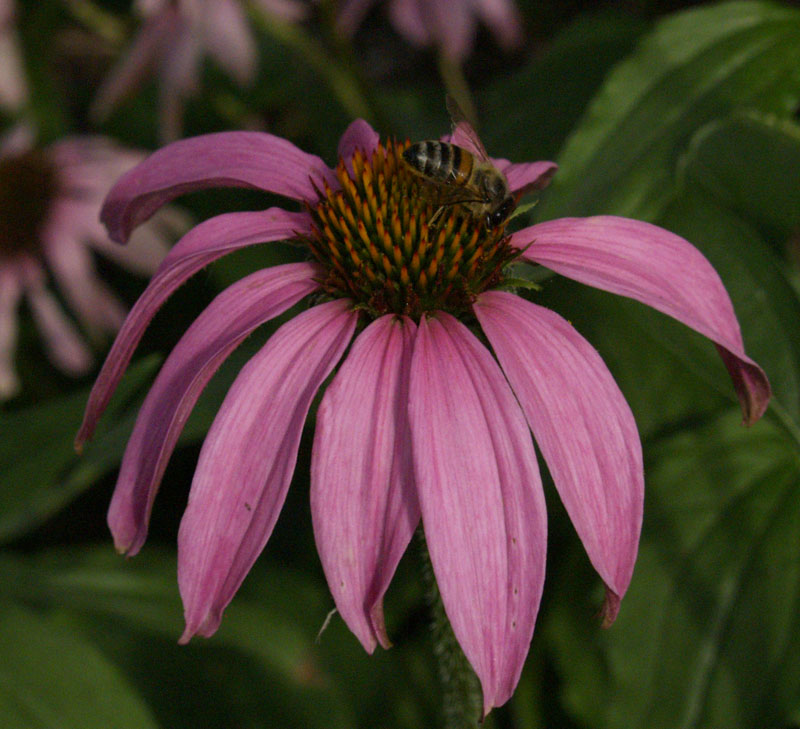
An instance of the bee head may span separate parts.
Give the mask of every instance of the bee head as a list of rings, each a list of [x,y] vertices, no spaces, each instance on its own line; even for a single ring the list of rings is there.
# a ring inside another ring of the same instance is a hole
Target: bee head
[[[516,205],[514,197],[510,195],[503,199],[503,200],[498,207],[488,213],[486,217],[486,224],[487,228],[493,228],[498,226],[504,222],[512,212]]]

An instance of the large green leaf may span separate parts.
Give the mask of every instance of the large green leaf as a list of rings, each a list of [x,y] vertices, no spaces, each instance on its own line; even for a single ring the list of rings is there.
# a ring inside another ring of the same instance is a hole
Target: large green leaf
[[[581,15],[554,38],[543,55],[534,57],[522,67],[500,77],[480,97],[480,108],[495,112],[486,114],[480,130],[486,147],[493,156],[506,156],[516,161],[552,158],[556,155],[598,88],[609,68],[630,52],[645,26],[643,21],[625,12],[606,11]]]
[[[32,604],[43,610],[58,606],[123,669],[165,726],[192,726],[204,712],[220,712],[230,696],[237,695],[235,713],[239,726],[270,726],[263,718],[246,716],[251,712],[269,712],[272,717],[283,717],[284,724],[311,727],[351,727],[353,718],[342,703],[337,682],[324,664],[314,643],[316,630],[305,625],[316,615],[325,615],[324,596],[314,581],[286,569],[259,571],[251,577],[272,585],[265,599],[255,599],[244,590],[227,609],[221,630],[209,641],[197,638],[186,648],[175,642],[182,631],[182,613],[175,574],[175,555],[150,548],[133,561],[122,560],[109,545],[108,549],[55,550],[27,559],[4,554],[0,560],[2,592],[17,603]],[[189,694],[168,699],[159,686],[166,682],[206,683],[211,675],[215,680],[201,696]],[[298,602],[305,610],[297,611]]]
[[[755,229],[731,210],[721,207],[700,189],[693,187],[675,199],[658,222],[698,244],[725,282],[741,325],[747,351],[767,372],[773,389],[772,414],[778,417],[793,431],[800,447],[800,303],[795,289],[790,285],[775,254]],[[703,353],[696,350],[687,352],[701,367],[704,358]]]
[[[7,729],[150,729],[158,726],[151,713],[122,673],[78,630],[75,623],[61,615],[40,615],[19,605],[2,601],[0,605],[0,676],[0,725]]]
[[[734,210],[775,237],[777,244],[784,244],[791,233],[800,227],[800,126],[793,121],[749,112],[714,121],[702,128],[693,138],[681,167],[686,186],[701,186],[723,207]],[[779,253],[785,252],[778,246]]]
[[[665,19],[641,43],[637,51],[613,70],[559,159],[560,171],[540,211],[543,217],[611,213],[652,220],[672,198],[675,189],[674,174],[679,155],[699,128],[738,109],[752,108],[785,117],[792,113],[800,97],[800,10],[762,2],[732,2],[687,11]]]
[[[81,458],[76,455],[73,444],[88,397],[88,389],[24,410],[0,414],[0,507],[0,542],[6,541],[35,527],[68,503],[119,462],[132,427],[134,414],[129,411],[130,401],[157,367],[154,358],[147,358],[130,369],[111,402],[104,421],[113,424],[102,429],[97,438],[87,445]]]
[[[800,499],[800,484],[796,444],[781,431],[764,421],[748,431],[733,412],[697,428],[669,436],[646,446],[648,487],[642,540],[634,578],[618,620],[611,630],[593,632],[594,646],[572,640],[570,625],[585,633],[588,618],[579,607],[560,600],[549,636],[555,642],[571,709],[594,727],[665,729],[740,729],[782,725],[796,708],[800,679]],[[595,668],[586,685],[578,683],[592,664]]]

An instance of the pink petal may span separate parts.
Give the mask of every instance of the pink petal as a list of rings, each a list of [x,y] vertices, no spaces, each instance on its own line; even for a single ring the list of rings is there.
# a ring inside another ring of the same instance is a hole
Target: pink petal
[[[44,253],[47,261],[66,300],[84,326],[90,331],[114,333],[119,329],[126,316],[126,309],[99,277],[88,249],[67,231],[51,228],[44,233],[45,242]]]
[[[137,553],[145,541],[151,508],[167,463],[185,423],[201,392],[223,361],[255,328],[285,311],[318,287],[313,279],[318,270],[310,263],[296,263],[260,270],[232,285],[216,297],[186,332],[167,359],[142,406],[124,456],[119,477],[109,509],[108,522],[118,550],[131,556]]]
[[[389,9],[391,20],[398,32],[415,45],[430,45],[433,41],[432,32],[433,28],[429,14],[425,12],[426,9],[419,0],[393,0]]]
[[[432,39],[441,49],[444,54],[457,63],[462,62],[469,54],[475,42],[475,35],[477,31],[478,22],[470,3],[464,2],[433,2],[428,4],[428,11],[426,21],[430,24]]]
[[[336,26],[338,31],[346,35],[352,35],[366,16],[372,5],[375,5],[375,0],[342,0],[338,6],[338,11],[336,21]]]
[[[387,315],[373,322],[356,340],[344,364],[326,392],[318,412],[311,467],[311,507],[317,548],[339,613],[368,652],[373,652],[377,641],[387,649],[390,645],[383,619],[382,599],[421,516],[414,483],[407,415],[409,371],[416,327],[410,319]]]
[[[417,485],[426,537],[437,582],[455,635],[483,685],[484,713],[508,700],[516,686],[530,644],[544,579],[546,543],[546,510],[531,436],[523,415],[499,367],[488,351],[465,326],[449,315],[438,311],[434,317],[424,317],[420,323],[412,362],[409,411]]]
[[[335,179],[325,163],[317,156],[305,153],[286,140],[263,132],[223,132],[177,141],[157,151],[121,178],[110,192],[100,214],[113,239],[122,242],[127,240],[132,230],[168,201],[189,191],[218,186],[248,187],[265,190],[299,200],[315,201],[317,197],[312,181],[320,185],[323,178],[336,187]]]
[[[526,259],[543,265],[565,276],[598,288],[635,299],[677,319],[715,342],[732,379],[741,404],[745,424],[752,424],[764,414],[771,394],[770,385],[762,369],[745,354],[740,330],[730,299],[716,271],[699,251],[679,236],[651,224],[613,216],[599,216],[588,218],[563,218],[538,224],[515,233],[512,241]]]
[[[521,163],[512,163],[504,159],[493,159],[495,164],[506,176],[511,191],[519,198],[526,194],[545,188],[549,183],[557,170],[557,166],[554,162],[544,161]]]
[[[174,8],[166,8],[142,26],[131,47],[102,83],[93,102],[90,113],[93,118],[102,121],[118,106],[120,102],[135,91],[150,73],[180,27],[181,21],[179,11]]]
[[[72,376],[84,375],[92,365],[92,356],[77,330],[70,320],[66,318],[54,296],[45,288],[44,282],[37,277],[26,285],[26,293],[34,319],[41,333],[51,359],[59,369]]]
[[[198,83],[197,79],[199,60],[196,55],[196,47],[192,44],[184,42],[177,46],[162,65],[159,71],[160,82],[158,88],[158,137],[160,146],[168,145],[182,138],[183,132],[183,114],[186,99],[192,96]]]
[[[207,5],[203,22],[203,40],[209,52],[232,77],[242,86],[249,84],[255,75],[257,63],[257,52],[254,39],[248,26],[245,13],[241,5],[231,0],[218,0]]]
[[[301,433],[313,397],[349,344],[358,317],[349,301],[337,299],[304,312],[281,327],[242,370],[230,390],[204,442],[179,533],[178,579],[185,610],[186,628],[180,642],[185,643],[197,632],[207,637],[216,631],[224,610],[268,540],[283,503],[294,470]]]
[[[644,491],[643,461],[639,436],[633,416],[623,396],[596,350],[556,313],[509,293],[496,291],[483,293],[474,305],[474,311],[501,364],[547,463],[557,489],[593,564],[609,588],[621,599],[629,585],[637,552],[642,519]]]
[[[345,161],[348,169],[352,176],[353,172],[351,159],[356,149],[360,149],[368,160],[379,143],[379,135],[367,122],[362,119],[357,119],[349,125],[340,139],[338,147],[338,156]]]
[[[295,235],[310,232],[310,217],[305,213],[289,213],[279,208],[273,208],[262,212],[252,213],[234,213],[217,216],[200,224],[190,231],[172,248],[148,286],[129,313],[109,353],[90,394],[83,422],[76,438],[76,448],[80,449],[83,442],[90,438],[100,417],[124,372],[137,345],[149,323],[160,307],[173,292],[192,275],[219,257],[239,248],[259,243],[289,238]]]
[[[501,45],[507,49],[515,48],[522,42],[524,34],[523,24],[517,9],[512,0],[477,0],[476,11],[498,39]]]

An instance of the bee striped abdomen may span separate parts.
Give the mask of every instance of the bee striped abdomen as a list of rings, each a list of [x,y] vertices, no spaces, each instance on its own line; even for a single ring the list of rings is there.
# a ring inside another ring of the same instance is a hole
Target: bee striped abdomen
[[[406,162],[421,175],[435,182],[448,183],[458,185],[465,185],[470,178],[473,167],[473,156],[455,145],[431,140],[414,143],[404,151],[403,156]]]

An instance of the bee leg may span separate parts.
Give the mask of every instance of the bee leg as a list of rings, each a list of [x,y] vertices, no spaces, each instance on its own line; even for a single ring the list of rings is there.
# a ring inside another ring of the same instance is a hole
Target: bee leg
[[[435,227],[436,221],[440,217],[444,210],[444,206],[439,206],[433,216],[429,219],[428,224],[429,228]]]

